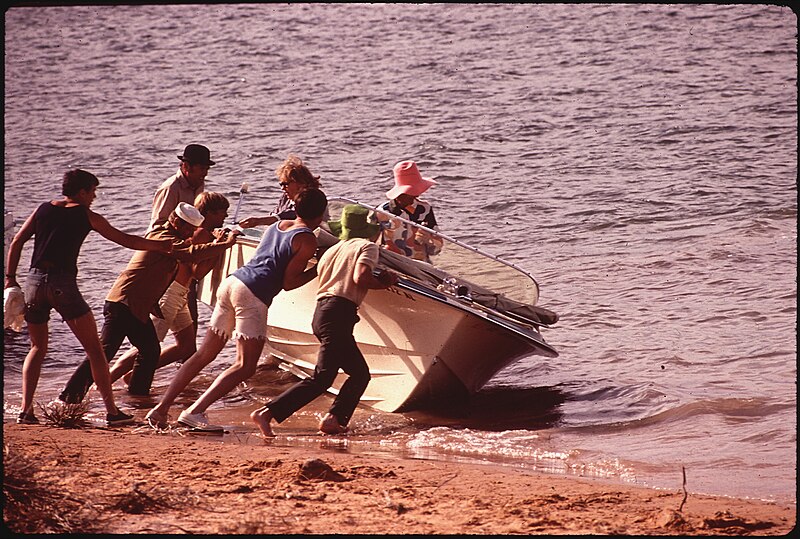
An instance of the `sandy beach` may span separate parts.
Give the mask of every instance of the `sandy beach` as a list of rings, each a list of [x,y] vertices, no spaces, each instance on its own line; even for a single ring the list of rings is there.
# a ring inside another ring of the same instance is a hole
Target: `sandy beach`
[[[55,533],[334,534],[494,534],[759,535],[783,535],[790,532],[796,524],[796,505],[686,494],[681,490],[661,491],[591,480],[548,475],[477,464],[385,458],[335,451],[336,444],[321,443],[318,449],[273,446],[265,440],[212,442],[204,437],[152,432],[142,427],[64,429],[43,425],[4,424],[4,526],[14,533]]]

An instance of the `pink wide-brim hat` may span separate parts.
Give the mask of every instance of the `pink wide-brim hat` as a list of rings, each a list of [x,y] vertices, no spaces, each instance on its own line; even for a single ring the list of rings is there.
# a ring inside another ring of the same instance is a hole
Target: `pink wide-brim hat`
[[[394,166],[393,170],[395,186],[386,193],[388,199],[393,200],[401,194],[405,193],[415,197],[419,196],[429,188],[437,184],[435,180],[422,177],[414,161],[401,161]]]

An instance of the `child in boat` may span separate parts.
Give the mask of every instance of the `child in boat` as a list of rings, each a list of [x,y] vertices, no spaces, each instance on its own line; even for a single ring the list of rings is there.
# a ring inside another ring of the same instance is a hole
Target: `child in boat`
[[[387,288],[397,283],[397,274],[383,270],[377,277],[372,274],[379,257],[378,246],[374,243],[380,235],[380,225],[367,223],[367,209],[357,205],[344,206],[340,221],[332,221],[328,223],[331,230],[341,241],[326,250],[318,262],[319,289],[312,324],[313,333],[321,343],[313,376],[295,384],[265,406],[252,412],[251,418],[264,436],[274,436],[270,424],[272,419],[280,423],[323,393],[331,386],[340,368],[348,375],[329,411],[318,426],[321,432],[328,434],[339,434],[345,432],[352,415],[370,380],[369,368],[353,336],[353,329],[358,320],[357,310],[369,290]]]
[[[435,231],[439,230],[431,204],[418,198],[429,188],[437,184],[435,180],[422,177],[414,161],[401,161],[393,167],[395,186],[385,194],[390,200],[377,208]],[[387,249],[415,259],[430,262],[430,257],[441,252],[443,240],[426,232],[376,212],[376,216],[383,226],[383,246]]]

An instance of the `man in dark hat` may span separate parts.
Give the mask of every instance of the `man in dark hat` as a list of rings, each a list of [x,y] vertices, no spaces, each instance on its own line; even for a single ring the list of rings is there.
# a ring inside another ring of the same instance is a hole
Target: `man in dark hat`
[[[210,158],[210,152],[207,147],[197,144],[189,144],[178,158],[181,162],[178,172],[163,182],[156,191],[153,201],[151,219],[147,232],[151,231],[158,226],[163,225],[171,213],[177,206],[180,201],[192,205],[197,195],[204,191],[206,177],[211,166],[216,164]]]
[[[183,154],[177,156],[181,163],[180,167],[177,173],[164,181],[156,191],[154,196],[150,223],[147,232],[151,232],[156,228],[163,225],[181,201],[193,206],[197,196],[204,191],[206,177],[210,167],[216,164],[210,157],[210,150],[205,146],[197,144],[190,144],[185,147]],[[195,337],[198,323],[197,296],[197,281],[192,281],[189,286],[188,303],[193,322]]]

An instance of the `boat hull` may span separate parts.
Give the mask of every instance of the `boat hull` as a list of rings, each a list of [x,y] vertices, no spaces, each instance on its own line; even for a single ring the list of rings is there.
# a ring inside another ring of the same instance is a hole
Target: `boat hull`
[[[361,400],[362,404],[382,411],[395,412],[431,408],[463,399],[476,392],[501,369],[524,356],[537,354],[554,357],[558,354],[545,343],[535,326],[518,324],[472,304],[466,299],[458,299],[402,278],[399,284],[385,290],[371,290],[358,310],[359,320],[354,329],[354,337],[370,368],[371,380]],[[268,345],[265,350],[276,358],[280,367],[302,378],[313,375],[319,344],[311,329],[319,281],[315,279],[302,287],[278,293],[268,311]],[[224,277],[249,260],[258,244],[252,238],[245,238],[228,250],[224,259],[199,285],[199,299],[213,307],[217,287]],[[329,392],[336,395],[346,377],[341,371]]]

